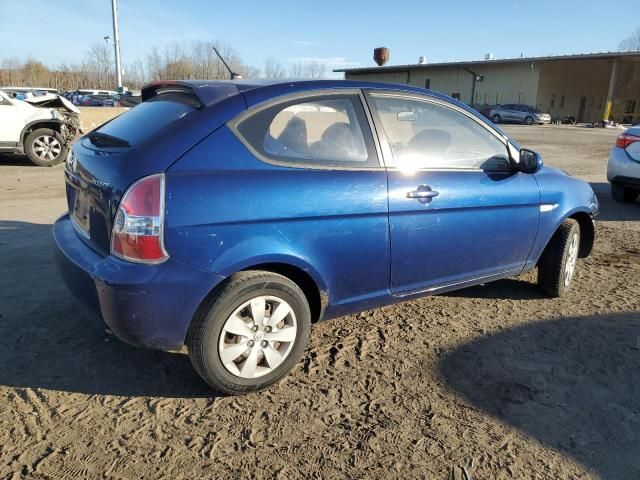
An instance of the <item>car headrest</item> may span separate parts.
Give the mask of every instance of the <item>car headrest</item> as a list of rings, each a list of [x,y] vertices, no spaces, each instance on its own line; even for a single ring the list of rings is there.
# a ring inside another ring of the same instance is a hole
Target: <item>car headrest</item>
[[[445,131],[437,129],[426,129],[419,132],[412,137],[408,145],[410,149],[421,150],[426,150],[434,152],[441,152],[446,150],[451,144],[451,135]]]

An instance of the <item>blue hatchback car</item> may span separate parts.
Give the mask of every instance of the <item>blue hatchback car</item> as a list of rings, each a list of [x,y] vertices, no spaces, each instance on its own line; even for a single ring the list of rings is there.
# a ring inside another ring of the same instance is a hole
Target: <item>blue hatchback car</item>
[[[153,349],[178,349],[186,345],[195,370],[216,390],[232,394],[262,389],[283,377],[301,357],[313,322],[520,274],[537,268],[540,287],[550,296],[563,296],[571,285],[577,258],[588,256],[593,246],[598,202],[589,185],[554,168],[543,167],[540,156],[517,145],[483,117],[460,102],[427,90],[401,85],[340,81],[265,82],[259,81],[180,81],[151,83],[142,90],[142,103],[77,140],[67,159],[65,173],[69,212],[54,223],[58,264],[68,287],[124,341]]]

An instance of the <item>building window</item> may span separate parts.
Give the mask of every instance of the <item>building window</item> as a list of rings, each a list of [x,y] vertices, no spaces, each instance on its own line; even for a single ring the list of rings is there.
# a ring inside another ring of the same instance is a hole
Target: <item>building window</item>
[[[555,94],[553,94],[551,95],[550,104],[550,108],[553,108],[555,105],[555,98],[556,98]]]
[[[462,95],[458,92],[452,93],[451,97],[457,100],[460,100],[461,96]]]
[[[625,106],[624,114],[630,114],[634,113],[636,105],[636,101],[634,100],[627,100]]]
[[[560,104],[560,108],[564,108],[565,104],[565,95],[562,95],[561,97]]]
[[[427,78],[425,81],[425,89],[430,89],[430,78]]]

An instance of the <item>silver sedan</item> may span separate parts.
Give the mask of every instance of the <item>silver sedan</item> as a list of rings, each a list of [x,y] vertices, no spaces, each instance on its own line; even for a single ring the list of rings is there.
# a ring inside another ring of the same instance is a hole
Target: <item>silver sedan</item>
[[[488,116],[494,123],[520,123],[530,125],[535,123],[540,124],[547,124],[551,122],[551,116],[547,113],[543,113],[530,106],[519,104],[507,104],[503,105],[497,106],[490,110]]]

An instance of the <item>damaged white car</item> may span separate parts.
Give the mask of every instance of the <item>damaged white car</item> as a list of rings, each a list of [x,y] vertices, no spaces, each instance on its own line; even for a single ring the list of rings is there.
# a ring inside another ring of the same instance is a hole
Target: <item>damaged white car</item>
[[[39,166],[53,166],[63,161],[66,157],[69,147],[80,132],[79,119],[79,110],[67,100],[57,95],[49,94],[37,96],[24,100],[20,100],[12,98],[4,92],[0,90],[0,153],[24,153],[35,164]]]

